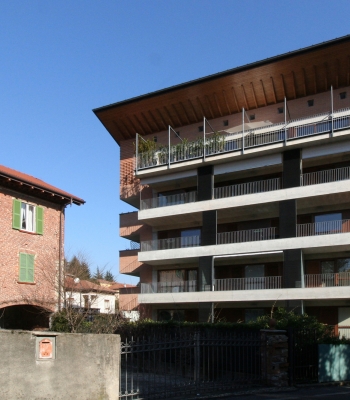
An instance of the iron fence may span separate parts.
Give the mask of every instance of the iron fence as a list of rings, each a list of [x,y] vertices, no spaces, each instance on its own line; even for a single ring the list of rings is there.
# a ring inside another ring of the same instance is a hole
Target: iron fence
[[[350,272],[338,272],[340,273],[335,273],[313,274],[309,274],[305,275],[304,279],[305,283],[305,287],[327,287],[346,286],[350,286]]]
[[[243,278],[215,279],[214,288],[215,291],[238,290],[249,290],[272,289],[276,289],[281,288],[281,276],[271,276],[267,277],[261,277]]]
[[[339,181],[346,180],[350,179],[350,167],[344,167],[342,168],[338,168],[302,174],[301,177],[301,186],[305,186],[324,183],[334,182]]]
[[[217,236],[217,244],[225,244],[247,242],[255,241],[270,240],[275,239],[276,235],[276,227],[271,227],[269,228],[265,228],[246,230],[229,232],[219,233]]]
[[[297,237],[310,236],[324,235],[350,232],[350,222],[349,218],[344,220],[339,220],[319,222],[314,223],[302,224],[297,224]]]
[[[180,248],[193,247],[200,246],[200,236],[190,236],[186,237],[181,237],[165,239],[154,240],[146,241],[141,242],[141,251],[165,250]]]
[[[145,210],[155,208],[181,204],[185,204],[197,201],[197,191],[191,191],[193,192],[175,194],[173,195],[155,197],[150,199],[141,200],[141,210]]]
[[[165,337],[153,337],[125,340],[121,345],[120,399],[161,399],[178,397],[183,398],[189,395],[196,395],[241,387],[250,387],[261,383],[261,346],[260,333],[256,331],[219,332],[201,331],[191,333],[186,332]]]
[[[272,191],[280,189],[280,178],[274,178],[265,180],[250,182],[233,185],[215,188],[214,191],[214,198],[217,199],[228,197],[231,197],[244,195],[265,192]]]

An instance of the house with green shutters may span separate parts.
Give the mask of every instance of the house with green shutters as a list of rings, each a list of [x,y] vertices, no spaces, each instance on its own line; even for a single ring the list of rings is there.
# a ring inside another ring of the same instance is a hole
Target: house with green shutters
[[[85,201],[34,177],[0,165],[0,328],[11,329],[35,329],[48,327],[49,315],[61,307],[63,292],[62,283],[63,277],[65,207],[69,204],[83,205]]]

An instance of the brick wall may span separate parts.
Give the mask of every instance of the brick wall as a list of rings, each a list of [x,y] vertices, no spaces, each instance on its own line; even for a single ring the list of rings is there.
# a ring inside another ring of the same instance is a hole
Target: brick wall
[[[50,310],[55,310],[57,303],[57,274],[59,262],[59,252],[60,206],[20,193],[0,188],[0,308],[5,306],[25,304],[38,305]],[[13,199],[17,199],[44,208],[44,230],[43,235],[12,229]],[[19,257],[20,253],[34,254],[34,283],[19,283]],[[64,231],[64,216],[62,216],[62,244]],[[61,251],[63,258],[63,245]]]

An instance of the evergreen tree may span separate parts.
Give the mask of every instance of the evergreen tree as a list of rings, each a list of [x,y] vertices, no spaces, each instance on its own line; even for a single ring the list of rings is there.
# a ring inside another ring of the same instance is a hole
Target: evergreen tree
[[[69,274],[82,280],[86,280],[91,279],[91,276],[90,267],[87,261],[82,257],[78,255],[79,256],[73,256],[71,260],[70,261],[66,261],[66,274]]]
[[[104,274],[104,278],[106,281],[113,282],[114,282],[115,279],[113,273],[112,275],[111,271],[106,271],[105,276]]]
[[[104,277],[102,271],[101,272],[98,266],[94,274],[93,275],[93,279],[97,280],[98,279],[104,279]]]

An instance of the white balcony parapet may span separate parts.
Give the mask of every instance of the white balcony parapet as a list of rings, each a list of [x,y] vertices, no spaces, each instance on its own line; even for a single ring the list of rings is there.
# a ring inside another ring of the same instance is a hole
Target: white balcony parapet
[[[189,236],[187,237],[181,237],[165,239],[145,241],[141,242],[141,251],[167,250],[179,248],[193,247],[200,246],[200,236]]]
[[[219,199],[228,197],[241,196],[243,195],[259,193],[277,190],[281,189],[280,188],[280,178],[272,178],[274,179],[269,179],[251,182],[244,183],[233,185],[215,188],[214,191],[214,198]]]
[[[350,167],[341,167],[343,168],[338,168],[308,173],[301,174],[301,183],[300,181],[301,186],[306,186],[325,183],[340,181],[350,179]]]
[[[166,196],[156,197],[149,199],[141,200],[141,210],[145,210],[154,208],[163,207],[174,205],[191,203],[192,202],[196,202],[197,198],[197,191],[191,191],[193,192],[181,193]]]
[[[325,235],[342,233],[346,233],[350,232],[350,222],[349,218],[344,220],[326,221],[322,222],[302,224],[297,224],[297,237]]]
[[[260,277],[240,278],[220,279],[216,279],[214,285],[214,291],[239,290],[249,290],[272,289],[277,289],[281,288],[281,276],[272,276],[268,277]]]
[[[264,228],[247,230],[228,232],[221,233],[217,234],[217,245],[223,244],[236,243],[256,241],[269,240],[275,239],[276,233],[276,227],[271,227],[269,228]]]
[[[350,286],[350,272],[340,272],[336,273],[312,274],[308,274],[304,276],[305,287],[329,287],[346,286]]]
[[[277,143],[285,142],[326,133],[330,133],[350,127],[350,109],[346,108],[333,113],[326,113],[302,119],[292,120],[286,123],[275,124],[232,134],[224,131],[216,133],[213,132],[211,137],[204,139],[202,138],[192,142],[184,141],[180,144],[171,146],[169,159],[169,147],[163,147],[159,149],[137,154],[137,170],[176,163],[204,157],[256,147]]]

